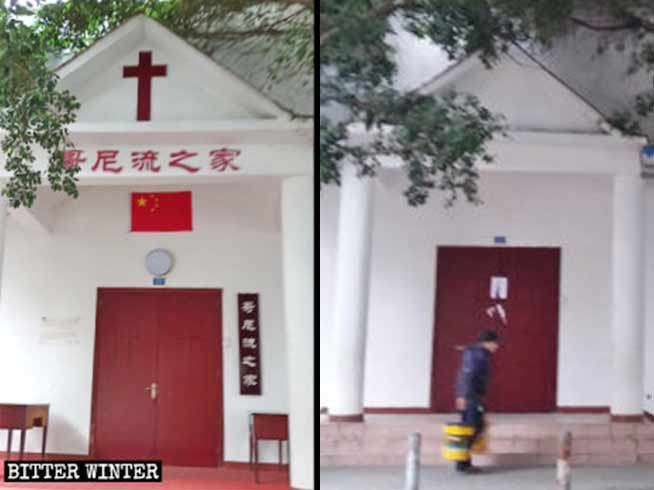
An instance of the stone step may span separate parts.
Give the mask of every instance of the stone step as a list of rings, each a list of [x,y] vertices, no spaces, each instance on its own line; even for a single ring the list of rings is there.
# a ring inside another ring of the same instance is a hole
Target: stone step
[[[641,438],[654,439],[654,423],[633,424],[613,423],[613,424],[530,425],[526,424],[490,424],[489,435],[493,437],[501,437],[506,434],[511,435],[518,434],[527,437],[558,437],[562,431],[569,430],[575,436],[588,438],[599,437],[620,437],[635,436]],[[419,432],[425,436],[441,437],[444,424],[426,424],[400,425],[341,423],[321,424],[321,435],[343,437],[359,435],[382,435],[386,437],[403,437],[412,432]]]
[[[406,455],[380,454],[358,454],[346,456],[332,455],[331,456],[321,455],[320,460],[321,467],[334,466],[404,466],[406,459]],[[511,454],[497,455],[489,454],[475,456],[474,461],[476,465],[483,466],[502,466],[525,465],[538,466],[542,465],[553,466],[557,460],[552,456],[533,455],[527,454]],[[453,463],[442,458],[440,454],[421,454],[421,465],[434,466],[451,466]]]
[[[560,434],[566,429],[573,433],[572,464],[623,465],[654,462],[654,424],[649,423],[635,424],[602,423],[597,424],[492,424],[488,436],[489,447],[486,454],[475,456],[475,461],[481,464],[554,464],[558,454]],[[423,464],[444,465],[452,464],[441,457],[443,438],[443,423],[428,424],[424,423],[403,424],[339,423],[321,424],[320,439],[321,465],[330,466],[339,465],[358,466],[362,465],[381,466],[404,465],[408,443],[408,434],[419,431],[422,435],[421,457]]]

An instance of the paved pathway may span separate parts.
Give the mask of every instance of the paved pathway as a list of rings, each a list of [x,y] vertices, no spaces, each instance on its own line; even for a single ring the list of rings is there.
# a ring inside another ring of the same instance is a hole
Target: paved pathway
[[[420,479],[420,490],[556,490],[555,468],[540,467],[536,468],[488,468],[484,474],[474,475],[458,475],[451,468],[441,467],[422,468]],[[572,490],[654,490],[654,466],[644,466],[609,468],[573,468]],[[404,468],[330,468],[320,469],[320,490],[403,490]]]

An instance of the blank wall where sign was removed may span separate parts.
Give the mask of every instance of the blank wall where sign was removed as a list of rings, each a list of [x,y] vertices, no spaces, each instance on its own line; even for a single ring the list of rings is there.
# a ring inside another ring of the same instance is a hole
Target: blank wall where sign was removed
[[[39,336],[39,343],[42,345],[79,345],[79,332],[81,317],[42,317],[41,322]]]

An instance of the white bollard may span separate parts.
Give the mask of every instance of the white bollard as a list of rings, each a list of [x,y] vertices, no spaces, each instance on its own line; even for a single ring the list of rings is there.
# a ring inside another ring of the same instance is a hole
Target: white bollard
[[[571,490],[571,471],[569,461],[571,453],[572,439],[572,435],[570,431],[566,431],[561,435],[560,442],[560,446],[559,457],[557,461],[557,478],[558,488],[561,490]]]
[[[406,467],[405,490],[419,490],[419,479],[420,459],[421,433],[414,432],[409,435],[409,449],[406,462]]]

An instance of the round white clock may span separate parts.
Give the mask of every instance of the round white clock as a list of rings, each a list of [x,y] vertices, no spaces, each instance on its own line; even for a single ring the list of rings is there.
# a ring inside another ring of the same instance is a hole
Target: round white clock
[[[164,276],[172,269],[173,261],[172,253],[164,249],[155,249],[150,251],[146,257],[146,269],[152,274],[159,277]]]

